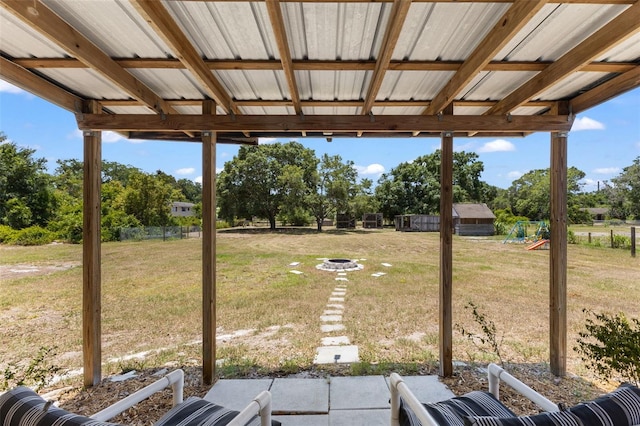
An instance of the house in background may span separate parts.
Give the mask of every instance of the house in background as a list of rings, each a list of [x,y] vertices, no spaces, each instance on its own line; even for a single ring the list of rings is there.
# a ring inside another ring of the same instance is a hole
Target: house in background
[[[195,204],[186,202],[172,202],[171,212],[172,216],[179,217],[186,217],[195,215],[193,208]]]
[[[586,210],[591,216],[592,220],[597,221],[602,221],[606,220],[606,218],[609,212],[609,208],[586,208],[582,210]]]
[[[461,236],[493,236],[495,233],[494,222],[496,218],[492,211],[488,208],[486,204],[458,203],[454,203],[453,208],[454,212],[453,217],[454,221],[455,233]]]

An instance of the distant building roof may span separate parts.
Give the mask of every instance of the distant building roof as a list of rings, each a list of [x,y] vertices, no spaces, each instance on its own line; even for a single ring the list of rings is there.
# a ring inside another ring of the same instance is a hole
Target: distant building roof
[[[492,219],[496,218],[492,211],[488,208],[486,204],[462,203],[454,203],[453,208],[459,218],[473,218]]]
[[[187,202],[172,202],[172,206],[177,207],[193,207],[195,204]]]

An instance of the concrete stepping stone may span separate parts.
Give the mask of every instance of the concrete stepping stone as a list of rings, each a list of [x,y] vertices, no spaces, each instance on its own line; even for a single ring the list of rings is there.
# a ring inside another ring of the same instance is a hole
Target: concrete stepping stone
[[[329,382],[325,379],[306,379],[284,378],[275,378],[270,390],[272,397],[272,414],[326,414],[329,410],[328,399],[329,401]]]
[[[334,336],[332,337],[323,337],[321,340],[322,345],[325,346],[333,346],[346,345],[350,345],[350,341],[348,337],[346,336]]]
[[[346,296],[346,291],[335,291],[331,293],[331,296],[339,297],[343,297]]]
[[[320,315],[320,320],[323,322],[338,322],[342,321],[342,315],[322,315],[321,317]]]
[[[327,333],[335,331],[341,331],[345,329],[345,326],[342,324],[324,324],[322,325],[321,326],[321,331]]]
[[[331,308],[340,309],[344,309],[344,305],[340,304],[332,304],[330,303],[326,305],[326,307]]]
[[[317,364],[351,363],[359,361],[358,346],[352,345],[346,346],[324,346],[317,348],[316,353],[313,363]]]
[[[338,281],[350,281],[345,277],[336,277],[335,280]]]
[[[390,409],[389,397],[390,393],[388,385],[383,376],[361,376],[359,377],[332,377],[331,382],[330,405],[332,410],[367,409]]]
[[[337,310],[325,310],[323,313],[323,315],[341,315],[343,314],[343,310],[339,310],[335,309]]]
[[[344,297],[330,297],[329,300],[331,302],[344,302]]]

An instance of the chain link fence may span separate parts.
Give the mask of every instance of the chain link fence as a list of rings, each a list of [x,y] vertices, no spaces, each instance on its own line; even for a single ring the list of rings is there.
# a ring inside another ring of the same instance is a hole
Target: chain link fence
[[[166,226],[164,227],[146,227],[120,228],[120,241],[127,241],[132,240],[137,241],[155,239],[169,240],[170,239],[195,238],[201,238],[201,228],[198,226]]]

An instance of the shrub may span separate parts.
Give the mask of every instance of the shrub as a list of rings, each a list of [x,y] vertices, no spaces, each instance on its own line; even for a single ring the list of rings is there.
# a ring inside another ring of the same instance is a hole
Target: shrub
[[[55,240],[55,234],[48,230],[37,226],[34,226],[17,231],[9,242],[11,244],[28,246],[49,244]]]
[[[585,309],[584,312],[595,317],[595,321],[589,316],[586,321],[586,331],[580,332],[575,349],[580,355],[583,361],[598,374],[607,378],[611,378],[612,373],[618,373],[623,379],[640,384],[640,334],[640,320],[634,319],[628,320],[623,313],[613,316],[602,313],[598,314]]]
[[[17,231],[10,227],[11,226],[4,225],[0,225],[0,243],[9,243],[14,237]]]
[[[46,359],[55,355],[55,347],[46,347],[42,346],[34,357],[25,368],[15,363],[9,363],[4,370],[0,370],[0,391],[19,386],[34,386],[36,391],[47,385],[53,376],[60,371],[60,368],[49,363]]]
[[[498,358],[500,365],[504,365],[504,360],[501,350],[504,338],[504,335],[498,336],[496,325],[492,320],[487,318],[484,314],[480,312],[478,306],[471,301],[463,308],[471,310],[471,314],[475,323],[482,329],[480,334],[476,333],[457,324],[456,327],[461,333],[465,337],[478,349],[482,352],[488,354],[493,354]]]
[[[577,237],[573,231],[574,230],[568,229],[567,232],[567,243],[570,244],[578,244],[579,242]]]
[[[613,240],[613,248],[630,249],[631,245],[631,238],[623,235],[614,235]]]

